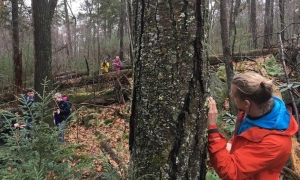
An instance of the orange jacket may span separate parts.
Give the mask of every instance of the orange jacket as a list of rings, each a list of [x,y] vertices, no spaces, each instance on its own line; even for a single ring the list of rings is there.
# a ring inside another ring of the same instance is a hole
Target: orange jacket
[[[269,130],[257,127],[253,127],[241,134],[232,138],[232,147],[230,153],[226,149],[227,142],[225,137],[221,134],[217,132],[208,134],[208,148],[210,156],[210,162],[213,167],[221,179],[226,180],[278,180],[281,172],[290,155],[292,143],[291,141],[291,137],[298,130],[298,126],[293,116],[291,114],[289,127],[285,131]],[[216,128],[216,127],[209,127],[209,129]]]

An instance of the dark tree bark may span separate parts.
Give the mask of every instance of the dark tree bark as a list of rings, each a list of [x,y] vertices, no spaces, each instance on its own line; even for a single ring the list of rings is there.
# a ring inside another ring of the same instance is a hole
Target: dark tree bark
[[[207,1],[196,1],[192,0],[178,1],[150,1],[133,0],[133,7],[134,24],[133,31],[134,59],[134,85],[133,92],[132,109],[130,121],[130,144],[131,160],[130,165],[132,170],[133,176],[145,179],[205,179],[206,169],[206,165],[205,130],[207,125],[205,101],[207,94],[207,79],[208,77],[206,53],[203,52],[204,46],[204,34],[208,33],[204,28],[207,17]]]
[[[43,94],[44,87],[42,84],[46,78],[48,80],[47,85],[45,88],[46,92],[51,92],[53,84],[52,73],[52,55],[51,32],[51,23],[55,8],[57,4],[57,0],[32,0],[33,21],[34,31],[34,39],[35,61],[34,87],[34,88],[38,93]]]
[[[12,6],[12,33],[13,39],[12,44],[13,48],[14,76],[14,94],[17,95],[21,94],[23,89],[22,72],[22,53],[20,53],[19,46],[19,31],[18,12],[18,0],[11,0]]]
[[[256,0],[249,0],[250,4],[247,5],[250,6],[250,23],[249,23],[252,36],[253,44],[253,45],[256,50],[257,46],[257,31],[256,14]]]
[[[227,89],[228,89],[227,93],[228,95],[227,96],[229,97],[229,93],[231,88],[231,81],[234,75],[232,63],[232,58],[230,50],[229,39],[227,21],[228,23],[227,16],[227,6],[226,1],[222,1],[222,0],[220,2],[220,17],[221,31],[221,35],[223,51],[223,56],[225,65],[227,81]],[[230,107],[234,107],[234,104],[232,98],[229,98],[230,100]],[[235,114],[235,112],[233,108],[231,108],[231,112]]]

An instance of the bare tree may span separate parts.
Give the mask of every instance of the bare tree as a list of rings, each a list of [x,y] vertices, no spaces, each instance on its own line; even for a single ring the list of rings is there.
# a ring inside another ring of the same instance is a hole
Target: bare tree
[[[285,6],[284,0],[279,0],[279,4],[280,16],[280,25],[281,29],[284,29],[285,27],[285,22],[284,18]],[[281,39],[283,42],[284,38],[284,31],[282,31],[281,34]]]
[[[125,0],[121,0],[120,19],[119,27],[120,39],[120,46],[119,55],[121,60],[125,59],[124,58],[124,29],[126,17],[125,10],[126,8],[125,7],[126,3],[125,5]]]
[[[257,25],[256,21],[257,23],[256,16],[257,18],[256,13],[256,0],[249,0],[249,2],[248,6],[250,6],[250,18],[249,29],[250,27],[253,43],[253,45],[255,49],[258,47],[257,42]]]
[[[14,76],[14,91],[15,95],[17,95],[21,93],[23,89],[22,72],[22,54],[19,49],[19,17],[18,12],[19,14],[18,5],[18,0],[11,0],[12,6],[12,31],[13,39],[12,44],[13,48]]]
[[[234,51],[234,50],[236,38],[237,31],[236,24],[236,19],[238,15],[240,10],[241,0],[232,0],[232,11],[230,16],[229,31],[229,37],[233,37],[232,42],[231,51],[233,55]]]
[[[273,14],[274,0],[266,0],[265,3],[265,8],[264,25],[264,43],[263,43],[265,48],[270,48],[271,44],[272,35],[273,31]]]
[[[69,18],[68,7],[67,2],[68,4],[67,0],[64,0],[64,4],[65,16],[65,24],[67,31],[68,47],[68,51],[70,55],[74,55],[73,54],[72,44],[71,37],[70,23]]]
[[[232,58],[230,50],[229,39],[228,25],[227,14],[227,5],[226,1],[220,1],[220,17],[221,31],[221,35],[223,51],[223,55],[226,72],[227,82],[227,91],[228,95],[227,95],[229,98],[229,94],[231,87],[231,81],[234,75],[232,63]],[[230,98],[230,107],[234,107],[234,104],[232,98]],[[234,109],[232,108],[231,110],[233,114],[234,113]]]
[[[206,152],[205,143],[206,111],[205,102],[208,73],[207,70],[207,62],[204,51],[204,35],[208,32],[203,30],[207,19],[207,1],[201,1],[187,0],[183,3],[180,1],[169,1],[159,2],[155,0],[144,1],[134,0],[133,3],[134,15],[133,26],[134,66],[134,83],[131,118],[130,119],[130,134],[131,166],[133,177],[138,177],[142,179],[205,179],[206,169]]]

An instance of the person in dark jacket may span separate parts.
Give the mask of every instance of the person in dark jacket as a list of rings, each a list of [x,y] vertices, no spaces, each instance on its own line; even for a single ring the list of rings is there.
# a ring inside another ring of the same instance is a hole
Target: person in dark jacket
[[[69,101],[63,101],[61,93],[57,93],[54,95],[54,99],[56,106],[56,110],[53,112],[54,120],[55,125],[58,127],[59,135],[59,140],[60,142],[64,142],[64,130],[66,125],[66,121],[69,116],[71,112],[71,107],[70,103],[67,102]]]
[[[27,88],[26,93],[23,98],[19,100],[20,104],[19,106],[22,110],[25,118],[26,116],[27,118],[26,127],[25,127],[27,130],[31,130],[33,125],[33,118],[34,110],[33,112],[34,96],[34,90],[32,89],[28,89]]]
[[[32,89],[27,89],[25,94],[23,98],[24,98],[24,100],[20,100],[20,105],[23,110],[24,111],[28,111],[34,102],[34,90]]]
[[[0,113],[0,146],[4,145],[6,143],[7,137],[6,135],[11,135],[11,133],[14,129],[18,128],[22,129],[26,127],[27,126],[19,122],[18,121],[19,117],[22,116],[22,111],[19,109],[14,109],[12,110],[4,111]]]

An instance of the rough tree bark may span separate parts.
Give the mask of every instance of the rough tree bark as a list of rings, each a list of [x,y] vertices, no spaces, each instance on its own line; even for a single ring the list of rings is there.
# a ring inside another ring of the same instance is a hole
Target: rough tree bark
[[[22,72],[22,53],[20,53],[19,46],[19,36],[18,9],[18,0],[11,0],[12,6],[12,33],[13,39],[12,44],[13,48],[14,76],[14,94],[17,95],[21,94],[23,89]]]
[[[57,4],[57,0],[33,0],[32,3],[33,16],[34,36],[34,41],[35,63],[34,85],[34,89],[39,93],[42,94],[44,89],[43,83],[45,78],[49,81],[46,87],[46,92],[50,92],[53,86],[52,71],[52,55],[51,32],[51,24],[53,15]],[[39,100],[38,97],[35,99]]]
[[[130,121],[130,144],[131,160],[130,164],[134,178],[149,179],[205,179],[206,169],[206,151],[205,144],[206,114],[205,100],[207,96],[207,80],[208,76],[207,67],[207,59],[203,50],[204,42],[203,44],[204,37],[207,37],[207,32],[204,27],[207,17],[207,1],[182,0],[170,1],[156,1],[152,0],[146,1],[134,0],[132,5],[134,19],[133,19],[134,73],[134,85],[133,92],[132,109]]]

